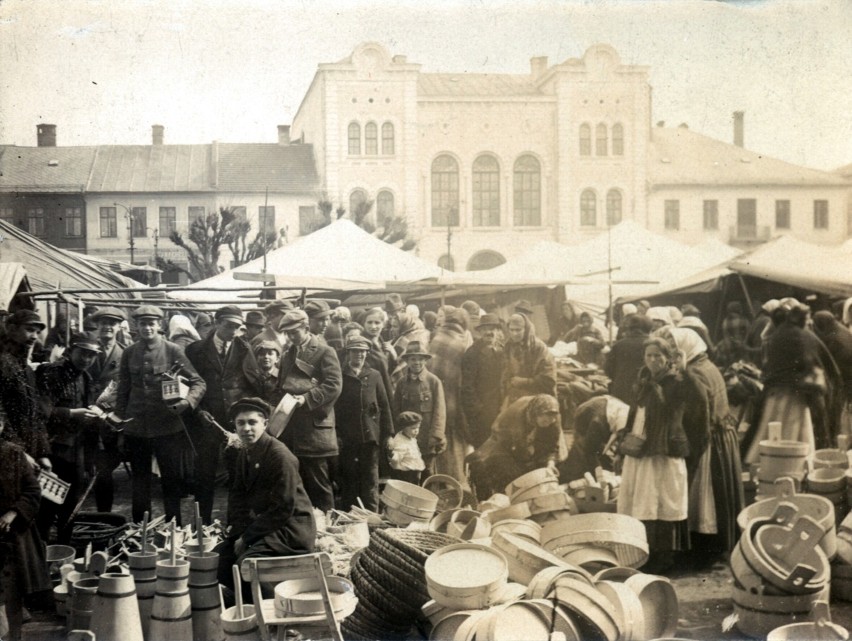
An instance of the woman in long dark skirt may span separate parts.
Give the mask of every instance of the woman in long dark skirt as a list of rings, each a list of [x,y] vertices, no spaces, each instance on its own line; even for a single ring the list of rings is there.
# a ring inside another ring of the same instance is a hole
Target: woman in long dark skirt
[[[741,465],[738,439],[728,405],[726,386],[720,371],[709,359],[706,345],[696,333],[684,328],[667,328],[661,331],[681,355],[680,365],[688,376],[697,383],[701,396],[688,409],[684,421],[694,421],[703,424],[687,431],[692,434],[707,434],[703,448],[701,443],[691,443],[691,451],[687,462],[690,490],[689,521],[695,558],[711,561],[715,558],[713,553],[730,552],[737,543],[740,533],[735,519],[744,506]]]

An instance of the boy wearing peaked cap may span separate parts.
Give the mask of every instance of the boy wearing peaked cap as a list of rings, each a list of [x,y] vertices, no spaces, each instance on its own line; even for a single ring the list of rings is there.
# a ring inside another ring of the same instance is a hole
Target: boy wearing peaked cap
[[[425,465],[417,441],[422,419],[421,415],[415,412],[407,411],[397,416],[396,422],[399,432],[389,440],[388,444],[391,472],[392,478],[419,485]]]

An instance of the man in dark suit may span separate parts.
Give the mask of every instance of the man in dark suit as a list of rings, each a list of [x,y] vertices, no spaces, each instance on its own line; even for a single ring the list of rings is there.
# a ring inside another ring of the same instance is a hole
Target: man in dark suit
[[[313,553],[314,549],[316,530],[312,507],[299,476],[299,462],[288,448],[265,432],[271,408],[264,400],[252,397],[239,400],[231,406],[229,413],[242,445],[238,454],[235,475],[229,494],[226,539],[215,549],[219,554],[219,582],[233,589],[232,566],[241,564],[246,557],[285,556]]]
[[[216,479],[219,459],[226,439],[221,431],[209,421],[207,413],[222,427],[230,426],[226,410],[233,403],[251,393],[252,386],[247,376],[245,366],[251,372],[255,371],[253,353],[248,343],[237,334],[243,323],[242,311],[234,306],[224,306],[217,310],[214,316],[215,329],[203,339],[190,344],[185,348],[186,356],[207,385],[207,391],[193,417],[187,422],[195,451],[195,496],[199,504],[202,518],[205,523],[211,523]],[[231,475],[236,456],[231,449],[226,451],[226,468]]]
[[[125,347],[116,339],[121,323],[127,319],[123,310],[113,307],[104,307],[97,310],[91,317],[97,328],[96,333],[101,348],[101,352],[88,371],[92,379],[94,400],[101,400],[100,406],[107,412],[112,411],[115,403],[114,395],[107,395],[99,399],[111,382],[117,381],[119,366]],[[113,431],[105,423],[101,430],[97,451],[95,457],[97,479],[94,488],[98,512],[111,512],[114,498],[113,472],[122,460],[121,446],[123,439],[119,431]]]
[[[342,381],[341,369],[336,352],[329,346],[319,342],[318,338],[310,333],[307,314],[301,310],[290,310],[282,319],[279,329],[285,332],[290,346],[282,358],[279,368],[279,384],[282,391],[293,396],[297,404],[287,425],[279,438],[299,458],[299,471],[306,490],[314,506],[326,512],[333,508],[333,492],[329,468],[330,460],[338,454],[338,448],[335,427],[334,405],[341,393]]]

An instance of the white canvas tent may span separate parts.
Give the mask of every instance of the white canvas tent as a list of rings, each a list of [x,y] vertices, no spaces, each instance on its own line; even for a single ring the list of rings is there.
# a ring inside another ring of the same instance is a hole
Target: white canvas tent
[[[443,272],[440,268],[373,236],[348,220],[337,220],[328,226],[268,253],[265,260],[260,258],[189,286],[197,291],[176,292],[173,296],[186,300],[234,299],[233,293],[208,291],[215,287],[231,288],[244,284],[251,290],[250,281],[256,282],[259,290],[262,281],[273,282],[279,287],[285,287],[347,291],[377,289],[431,279],[435,282]]]
[[[448,279],[456,284],[484,284],[521,286],[565,284],[567,298],[600,310],[608,306],[609,296],[608,273],[612,273],[613,297],[624,296],[683,279],[722,263],[738,254],[737,250],[717,241],[710,241],[694,246],[686,245],[650,231],[634,222],[626,221],[579,245],[564,245],[544,240],[511,261],[488,271],[456,273]]]

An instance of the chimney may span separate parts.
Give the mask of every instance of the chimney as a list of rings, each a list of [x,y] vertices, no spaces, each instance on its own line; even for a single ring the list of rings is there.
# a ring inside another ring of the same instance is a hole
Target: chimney
[[[278,145],[290,145],[290,125],[278,125]]]
[[[548,65],[548,56],[540,56],[538,57],[532,57],[530,60],[531,74],[534,79],[539,77],[544,74],[547,69]]]
[[[50,124],[39,124],[37,127],[37,147],[56,147],[56,125]]]
[[[152,125],[152,145],[159,146],[163,145],[164,141],[164,126],[155,124],[156,125]]]
[[[734,111],[733,116],[734,130],[733,135],[734,139],[733,141],[735,146],[744,147],[744,111]]]

